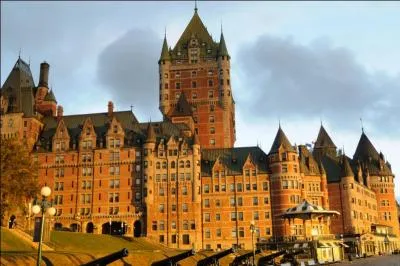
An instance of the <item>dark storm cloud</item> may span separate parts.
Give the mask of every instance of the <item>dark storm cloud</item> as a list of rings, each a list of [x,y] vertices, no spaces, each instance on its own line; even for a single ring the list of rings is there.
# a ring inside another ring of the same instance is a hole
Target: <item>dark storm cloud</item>
[[[356,61],[351,51],[344,48],[332,47],[327,40],[321,39],[314,42],[308,46],[297,44],[290,38],[283,39],[265,35],[260,37],[253,43],[242,47],[238,53],[238,61],[240,83],[253,93],[247,102],[242,104],[240,108],[249,115],[261,119],[289,118],[293,119],[322,118],[328,120],[336,128],[344,127],[348,128],[359,129],[359,118],[363,117],[367,124],[372,126],[373,131],[398,134],[400,130],[400,108],[399,104],[400,94],[400,76],[394,78],[381,73],[370,73]]]
[[[158,109],[158,67],[157,62],[161,50],[162,40],[152,30],[132,29],[104,49],[99,56],[97,68],[97,74],[100,81],[112,94],[119,105],[128,106],[133,104],[139,114],[147,114],[142,119],[147,119],[151,116],[160,116]]]

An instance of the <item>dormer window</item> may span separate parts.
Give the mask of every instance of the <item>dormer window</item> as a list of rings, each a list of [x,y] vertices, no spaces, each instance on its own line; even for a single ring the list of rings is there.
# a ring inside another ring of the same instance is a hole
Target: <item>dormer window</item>
[[[89,136],[90,134],[90,128],[86,128],[86,135]]]
[[[118,126],[116,125],[114,125],[113,129],[113,133],[118,133]]]

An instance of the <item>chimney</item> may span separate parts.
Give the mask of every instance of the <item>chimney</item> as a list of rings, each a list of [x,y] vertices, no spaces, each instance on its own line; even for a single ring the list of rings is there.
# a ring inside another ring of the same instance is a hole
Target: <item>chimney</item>
[[[109,101],[108,104],[108,116],[111,117],[112,117],[113,113],[114,106],[112,101]]]
[[[49,69],[49,65],[48,63],[44,61],[44,62],[40,64],[40,74],[39,83],[39,87],[47,87],[48,89],[48,85]]]
[[[60,105],[58,105],[57,110],[57,119],[58,121],[62,119],[61,118],[63,117],[63,107]]]

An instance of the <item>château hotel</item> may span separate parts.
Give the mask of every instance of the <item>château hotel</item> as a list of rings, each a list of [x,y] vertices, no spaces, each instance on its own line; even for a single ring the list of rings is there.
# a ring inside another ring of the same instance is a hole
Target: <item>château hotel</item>
[[[17,138],[26,143],[39,167],[39,184],[50,186],[57,213],[53,220],[55,230],[66,228],[87,233],[124,234],[136,237],[143,236],[169,247],[185,249],[225,249],[233,246],[248,249],[252,248],[252,234],[249,229],[250,222],[254,221],[257,243],[282,242],[295,238],[299,239],[314,232],[321,236],[336,236],[358,248],[361,253],[371,254],[390,251],[400,247],[398,214],[394,192],[394,175],[389,164],[382,153],[378,153],[366,134],[362,132],[356,151],[352,158],[340,153],[322,124],[312,150],[305,145],[293,146],[279,125],[271,150],[263,151],[259,146],[235,147],[235,108],[234,91],[230,77],[230,57],[222,31],[218,42],[211,37],[195,9],[193,16],[174,47],[169,47],[165,36],[159,60],[159,107],[164,120],[155,122],[139,122],[132,111],[114,111],[113,102],[104,103],[105,112],[76,115],[65,115],[48,83],[50,67],[46,62],[41,63],[39,80],[36,86],[29,65],[19,57],[1,89],[1,138]],[[341,214],[328,219],[302,220],[298,219],[288,222],[279,216],[288,209],[300,204],[303,200],[328,210],[335,210]]]

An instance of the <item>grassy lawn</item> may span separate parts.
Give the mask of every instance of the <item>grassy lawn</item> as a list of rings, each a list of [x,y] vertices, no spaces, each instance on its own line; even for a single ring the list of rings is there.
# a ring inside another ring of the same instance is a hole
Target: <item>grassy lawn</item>
[[[126,247],[129,251],[129,256],[121,260],[115,262],[111,265],[150,265],[151,263],[182,252],[182,251],[166,248],[160,245],[152,243],[143,238],[122,238],[114,236],[66,232],[57,231],[53,231],[51,235],[51,244],[48,245],[55,250],[43,252],[43,256],[49,263],[49,265],[79,265],[120,250]],[[2,255],[0,259],[2,265],[34,265],[37,257],[37,252],[22,240],[13,236],[9,230],[2,228],[1,235],[1,245]],[[198,260],[205,258],[211,252],[199,252],[194,256],[181,261],[179,265],[186,266],[196,265]],[[234,256],[232,255],[224,258],[220,261],[222,265],[229,265]]]
[[[29,244],[17,237],[12,234],[9,229],[1,227],[1,251],[34,251],[35,249],[29,245]]]
[[[141,252],[159,250],[163,247],[152,244],[143,239],[123,238],[107,235],[102,235],[79,233],[53,231],[51,235],[51,246],[57,251],[87,252],[94,254],[110,253],[121,250],[123,248],[127,248],[131,252]]]

